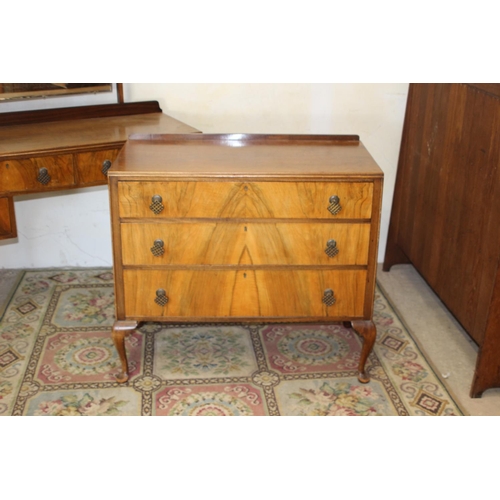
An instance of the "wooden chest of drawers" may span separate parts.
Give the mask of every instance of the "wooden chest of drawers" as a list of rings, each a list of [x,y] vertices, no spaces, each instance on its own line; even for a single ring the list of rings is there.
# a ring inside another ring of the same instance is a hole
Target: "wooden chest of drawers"
[[[112,219],[117,320],[113,330],[113,337],[122,362],[122,373],[117,377],[120,382],[127,381],[128,368],[123,338],[142,321],[195,322],[345,322],[364,337],[359,369],[361,382],[368,382],[364,367],[376,335],[372,319],[383,173],[355,136],[212,135],[179,134],[175,135],[132,136],[109,171],[110,198]]]

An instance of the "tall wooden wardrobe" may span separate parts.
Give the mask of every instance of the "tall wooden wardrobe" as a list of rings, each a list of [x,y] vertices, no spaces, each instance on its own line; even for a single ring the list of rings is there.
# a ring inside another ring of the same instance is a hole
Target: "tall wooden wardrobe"
[[[386,251],[383,269],[388,272],[393,264],[410,263],[414,266],[478,345],[479,351],[470,393],[471,397],[480,397],[485,390],[500,386],[500,84],[410,84],[409,93]]]

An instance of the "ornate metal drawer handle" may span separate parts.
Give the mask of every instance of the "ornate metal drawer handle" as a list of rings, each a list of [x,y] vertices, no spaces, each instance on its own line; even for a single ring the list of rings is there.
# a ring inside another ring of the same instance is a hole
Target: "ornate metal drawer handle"
[[[162,256],[165,252],[163,240],[159,239],[158,239],[156,240],[155,240],[153,245],[150,249],[153,255],[153,256],[158,257]]]
[[[337,255],[339,252],[336,241],[332,239],[331,239],[327,241],[326,247],[324,251],[329,257],[333,257]]]
[[[152,198],[152,202],[150,206],[149,207],[153,213],[157,215],[163,211],[164,207],[162,203],[162,197],[159,195],[154,195]]]
[[[51,177],[47,170],[48,169],[43,167],[38,170],[37,181],[44,185],[46,185],[51,181]]]
[[[101,172],[105,175],[107,175],[112,163],[110,160],[106,159],[102,164]]]
[[[334,295],[334,293],[332,289],[325,289],[323,297],[322,302],[328,306],[332,306],[336,303],[336,299]]]
[[[336,215],[340,212],[342,208],[340,204],[340,200],[338,196],[334,195],[329,198],[329,202],[330,204],[328,207],[328,209],[332,215]]]
[[[168,298],[164,289],[158,289],[156,292],[156,294],[155,303],[161,306],[165,306],[168,302],[169,299]]]

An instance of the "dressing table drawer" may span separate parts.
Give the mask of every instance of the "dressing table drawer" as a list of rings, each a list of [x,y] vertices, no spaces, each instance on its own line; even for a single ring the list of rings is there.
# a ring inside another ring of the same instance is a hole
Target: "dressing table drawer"
[[[92,151],[75,154],[75,166],[79,184],[82,185],[99,184],[106,180],[108,172],[113,162],[117,156],[120,150],[118,149],[112,149],[110,150]]]
[[[45,156],[23,159],[13,159],[0,161],[0,192],[18,192],[43,191],[45,187],[48,190],[73,186],[75,182],[73,167],[73,157],[70,153],[66,155]]]

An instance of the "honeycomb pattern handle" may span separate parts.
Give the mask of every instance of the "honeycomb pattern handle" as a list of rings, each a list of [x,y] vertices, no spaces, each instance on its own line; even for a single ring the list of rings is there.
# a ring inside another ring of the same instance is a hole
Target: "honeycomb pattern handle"
[[[158,289],[156,292],[156,294],[155,303],[161,306],[165,306],[168,302],[169,299],[168,298],[164,289]]]
[[[326,289],[324,292],[322,302],[329,307],[335,304],[336,302],[336,297],[335,299],[334,293],[332,289]]]
[[[102,164],[101,172],[106,176],[107,176],[109,170],[112,164],[112,163],[110,160],[106,159]]]
[[[327,255],[331,258],[336,256],[339,252],[336,241],[332,239],[331,239],[327,241],[327,242],[325,250],[324,250]]]
[[[163,210],[164,209],[164,205],[162,203],[162,197],[159,195],[153,195],[151,203],[149,207],[154,214],[156,215],[160,214]]]
[[[48,168],[43,167],[38,170],[37,181],[43,185],[47,185],[51,180],[51,177],[47,169]]]
[[[154,241],[153,245],[150,249],[154,257],[160,257],[165,253],[164,244],[163,240],[159,239],[158,239]]]

